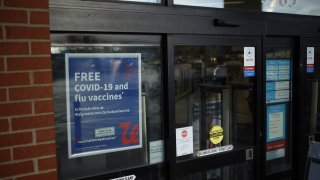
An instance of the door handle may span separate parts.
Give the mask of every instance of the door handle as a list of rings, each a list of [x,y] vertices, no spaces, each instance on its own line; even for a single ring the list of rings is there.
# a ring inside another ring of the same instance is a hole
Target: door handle
[[[252,160],[254,157],[253,152],[254,154],[253,148],[249,148],[251,149],[246,149],[246,158],[247,162],[248,160]]]

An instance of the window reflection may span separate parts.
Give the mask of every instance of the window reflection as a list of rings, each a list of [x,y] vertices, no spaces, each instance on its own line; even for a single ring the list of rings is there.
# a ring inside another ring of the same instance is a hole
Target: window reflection
[[[318,5],[319,1],[317,0],[263,0],[262,3],[262,11],[267,12],[276,12],[293,14],[312,15],[320,15],[320,8]]]
[[[183,5],[196,6],[207,7],[224,8],[224,0],[175,0],[174,3],[178,5]]]
[[[237,9],[252,10],[259,11],[277,13],[299,14],[304,15],[311,15],[320,16],[320,7],[318,6],[319,0],[263,0],[259,1],[259,0],[255,1],[249,0],[174,0],[174,4],[177,5],[195,6],[216,8]]]
[[[121,1],[125,1],[138,2],[151,3],[157,3],[157,4],[161,3],[161,0],[119,0]]]

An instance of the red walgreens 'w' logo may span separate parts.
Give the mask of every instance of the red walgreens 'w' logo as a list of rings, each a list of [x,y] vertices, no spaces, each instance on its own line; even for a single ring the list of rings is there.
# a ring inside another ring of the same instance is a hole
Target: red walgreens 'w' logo
[[[127,136],[127,134],[130,128],[131,122],[124,122],[119,124],[119,127],[124,129],[123,133],[122,134],[122,144],[126,145],[129,144],[138,144],[139,142],[139,125],[137,124],[135,124],[132,128],[128,139]]]

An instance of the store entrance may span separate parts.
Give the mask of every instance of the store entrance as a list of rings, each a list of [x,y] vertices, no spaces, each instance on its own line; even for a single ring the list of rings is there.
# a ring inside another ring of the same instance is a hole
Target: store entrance
[[[243,180],[258,179],[259,173],[259,167],[257,157],[259,153],[257,147],[259,140],[260,125],[257,120],[260,110],[256,107],[259,103],[259,99],[257,95],[260,91],[257,79],[260,75],[260,42],[259,38],[191,36],[172,36],[172,43],[173,52],[174,80],[173,84],[174,90],[173,99],[174,103],[175,115],[173,116],[175,124],[176,170],[175,175],[176,179],[191,180],[205,179],[218,180]]]

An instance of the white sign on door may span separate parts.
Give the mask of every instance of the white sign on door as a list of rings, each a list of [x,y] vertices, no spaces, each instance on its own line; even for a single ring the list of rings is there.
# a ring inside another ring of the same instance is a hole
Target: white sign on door
[[[179,128],[176,129],[176,155],[178,156],[176,157],[194,153],[193,152],[193,127],[191,126],[187,127]]]

